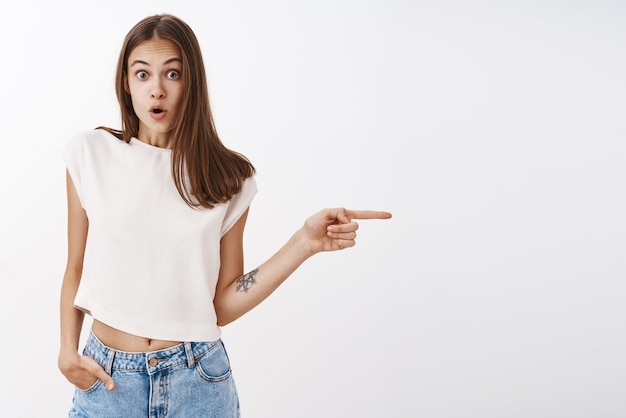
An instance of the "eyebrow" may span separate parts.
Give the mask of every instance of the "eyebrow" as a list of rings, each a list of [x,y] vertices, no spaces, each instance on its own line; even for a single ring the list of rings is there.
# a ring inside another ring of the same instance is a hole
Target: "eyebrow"
[[[182,59],[181,59],[177,57],[174,57],[167,60],[163,63],[163,65],[167,65],[172,63],[173,62],[177,62],[182,64]],[[131,67],[137,65],[141,65],[150,66],[150,64],[145,61],[141,60],[136,60],[131,63],[129,67]]]

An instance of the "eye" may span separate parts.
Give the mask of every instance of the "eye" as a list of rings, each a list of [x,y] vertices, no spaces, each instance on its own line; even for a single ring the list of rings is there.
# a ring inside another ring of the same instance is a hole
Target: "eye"
[[[171,79],[176,79],[180,78],[180,74],[179,72],[175,70],[172,70],[167,73],[167,77]]]
[[[140,71],[136,73],[136,77],[141,80],[145,80],[149,77],[148,76],[147,72],[143,71]]]

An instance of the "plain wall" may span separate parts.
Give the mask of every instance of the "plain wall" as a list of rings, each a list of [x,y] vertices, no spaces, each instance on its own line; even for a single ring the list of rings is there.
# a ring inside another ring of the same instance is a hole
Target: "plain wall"
[[[599,418],[626,417],[626,221],[626,117],[626,3],[617,1],[399,1],[343,0],[293,1],[108,1],[21,1],[4,8],[1,27],[0,278],[1,345],[0,415],[10,417],[66,417],[74,390],[58,370],[58,296],[66,258],[65,170],[59,147],[74,133],[100,125],[119,126],[114,89],[115,64],[124,35],[140,18],[165,11],[180,16],[194,28],[204,52],[215,119],[224,143],[250,157],[258,170],[259,193],[252,205],[245,237],[246,269],[251,270],[276,251],[311,213],[328,206],[390,210],[395,216],[389,221],[362,221],[356,248],[310,258],[274,295],[223,331],[246,418],[366,417]]]

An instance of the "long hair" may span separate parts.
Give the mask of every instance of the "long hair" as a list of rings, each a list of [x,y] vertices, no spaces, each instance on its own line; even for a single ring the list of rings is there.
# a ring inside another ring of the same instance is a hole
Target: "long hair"
[[[148,17],[140,21],[130,30],[125,39],[118,60],[116,76],[116,92],[121,111],[122,127],[121,131],[104,128],[126,142],[138,135],[139,120],[134,111],[130,95],[125,88],[125,79],[128,75],[128,59],[134,48],[145,41],[157,38],[173,41],[179,48],[182,56],[182,73],[184,84],[181,106],[172,133],[172,174],[177,190],[186,203],[193,207],[211,208],[217,203],[222,203],[231,199],[233,195],[239,192],[245,179],[253,175],[255,170],[250,161],[242,155],[226,147],[217,134],[209,102],[206,74],[201,51],[197,38],[191,28],[179,18],[168,14],[161,14]]]

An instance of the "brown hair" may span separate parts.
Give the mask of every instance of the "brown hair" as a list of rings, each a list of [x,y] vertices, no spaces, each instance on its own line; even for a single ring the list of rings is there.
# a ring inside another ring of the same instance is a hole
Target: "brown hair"
[[[170,40],[178,46],[182,54],[184,87],[180,110],[172,134],[172,174],[178,191],[187,204],[193,207],[211,208],[217,203],[226,202],[239,192],[245,179],[253,175],[256,170],[246,157],[227,148],[219,138],[214,123],[209,101],[206,74],[200,47],[195,34],[189,26],[179,18],[168,14],[161,14],[144,18],[131,29],[124,40],[117,66],[116,83],[116,91],[121,110],[122,132],[103,127],[125,142],[138,135],[139,120],[134,111],[130,95],[125,88],[129,54],[142,42],[156,38]]]

